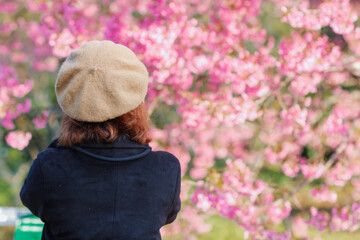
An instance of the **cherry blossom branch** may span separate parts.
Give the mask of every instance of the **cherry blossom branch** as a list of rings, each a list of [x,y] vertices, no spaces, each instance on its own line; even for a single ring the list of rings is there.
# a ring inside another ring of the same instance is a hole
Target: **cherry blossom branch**
[[[338,155],[345,149],[347,141],[348,138],[346,137],[345,136],[343,142],[331,156],[322,169],[320,171],[322,172],[318,175],[322,176],[323,173],[331,167],[336,160]],[[311,177],[304,180],[294,188],[288,193],[281,198],[276,200],[275,202],[278,202],[287,200],[292,197],[297,193],[304,187],[309,184],[315,179]]]

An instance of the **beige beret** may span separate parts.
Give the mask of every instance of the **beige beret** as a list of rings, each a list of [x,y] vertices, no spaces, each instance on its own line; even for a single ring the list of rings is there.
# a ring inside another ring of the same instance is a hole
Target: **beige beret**
[[[86,43],[78,49],[72,51],[60,68],[55,85],[55,89],[57,100],[64,113],[76,120],[90,122],[102,122],[117,117],[134,109],[144,101],[147,92],[148,80],[148,73],[145,66],[129,48],[106,40],[102,41],[95,40]]]

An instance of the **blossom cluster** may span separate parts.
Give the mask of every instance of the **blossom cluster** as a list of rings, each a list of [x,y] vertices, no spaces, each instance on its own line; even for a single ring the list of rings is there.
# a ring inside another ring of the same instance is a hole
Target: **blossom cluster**
[[[233,161],[229,160],[226,161],[226,169],[222,175],[215,171],[211,172],[207,177],[209,179],[206,183],[199,181],[196,189],[191,199],[195,206],[205,212],[214,209],[222,216],[229,218],[244,228],[247,233],[253,239],[290,239],[290,232],[282,233],[277,233],[262,228],[267,221],[278,226],[284,219],[288,217],[292,208],[290,202],[280,200],[274,201],[274,197],[270,190],[269,186],[263,181],[255,179],[254,175],[241,158]]]
[[[27,97],[23,102],[19,102],[18,99],[22,98],[29,93],[32,88],[33,82],[29,80],[22,84],[18,79],[15,69],[6,65],[0,65],[0,123],[5,129],[10,130],[15,128],[14,120],[21,115],[29,112],[31,108],[31,100]],[[27,132],[19,131],[11,131],[6,135],[5,139],[8,144],[12,147],[21,150],[25,148],[31,138],[31,133]]]
[[[0,124],[7,133],[4,139],[10,147],[21,150],[28,146],[32,130],[45,128],[52,113],[49,109],[31,117],[26,127],[20,117],[31,111],[30,90],[37,91],[29,78],[37,80],[43,72],[54,77],[60,63],[72,49],[77,48],[87,41],[105,39],[126,45],[136,53],[149,70],[149,87],[146,101],[154,122],[151,132],[154,140],[153,149],[166,149],[180,158],[183,175],[192,180],[184,186],[183,202],[191,201],[180,213],[178,222],[162,230],[165,235],[182,233],[185,239],[195,239],[196,234],[210,231],[211,227],[202,220],[206,213],[219,214],[234,221],[245,230],[245,235],[254,239],[289,239],[293,236],[307,237],[301,229],[310,225],[322,230],[327,229],[353,231],[358,223],[355,213],[359,210],[355,203],[350,207],[342,206],[331,211],[323,211],[313,207],[309,211],[310,221],[291,215],[299,209],[290,203],[292,196],[287,188],[279,184],[274,186],[259,177],[265,170],[273,171],[290,181],[292,185],[310,183],[317,178],[324,185],[312,188],[308,195],[318,202],[341,205],[335,187],[351,186],[348,202],[359,201],[360,150],[360,93],[357,82],[360,75],[359,47],[360,29],[357,23],[359,8],[348,0],[301,1],[273,0],[272,22],[275,29],[268,29],[264,13],[270,1],[252,0],[239,1],[235,0],[140,0],[136,1],[118,0],[41,0],[37,1],[7,0],[0,3],[0,12],[5,15],[0,20]],[[282,232],[273,231],[273,225],[278,225],[292,220],[292,228]],[[289,32],[276,32],[277,23],[291,28]],[[25,9],[30,14],[20,15]],[[332,31],[323,31],[329,25]]]
[[[354,203],[349,206],[344,206],[340,208],[335,207],[331,209],[331,214],[324,210],[320,211],[314,207],[311,207],[310,212],[310,220],[306,222],[311,226],[315,227],[321,231],[323,231],[329,227],[332,231],[348,231],[352,232],[358,230],[360,226],[360,220],[359,215],[360,207],[359,203]]]
[[[354,23],[358,18],[358,14],[350,4],[350,0],[327,0],[321,2],[317,8],[310,8],[310,1],[303,1],[297,6],[292,7],[288,8],[284,6],[281,8],[284,14],[282,20],[289,23],[292,27],[297,28],[305,28],[311,30],[318,30],[325,26],[330,25],[334,32],[340,34],[346,34],[351,32],[354,28]]]

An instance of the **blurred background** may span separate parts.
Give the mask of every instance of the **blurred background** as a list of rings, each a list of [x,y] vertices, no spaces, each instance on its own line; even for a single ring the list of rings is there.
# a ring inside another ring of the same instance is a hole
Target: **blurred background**
[[[360,72],[360,6],[358,1],[342,0],[203,0],[130,0],[1,0],[0,8],[0,239],[14,239],[16,217],[24,213],[19,197],[19,192],[32,162],[58,135],[62,112],[57,104],[54,88],[57,71],[71,50],[80,47],[85,41],[106,39],[129,46],[146,65],[150,74],[150,83],[146,102],[152,125],[153,149],[170,151],[180,159],[182,167],[182,210],[174,223],[161,229],[164,239],[325,239],[360,239],[359,225],[360,221],[360,86],[359,82]]]

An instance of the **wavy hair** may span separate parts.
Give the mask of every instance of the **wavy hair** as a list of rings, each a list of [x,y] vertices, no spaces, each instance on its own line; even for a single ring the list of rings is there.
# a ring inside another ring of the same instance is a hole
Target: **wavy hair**
[[[123,134],[127,134],[130,138],[132,140],[140,144],[146,144],[151,141],[150,132],[149,117],[145,107],[145,103],[143,101],[138,107],[118,117],[102,122],[84,122],[75,120],[66,115],[64,115],[61,123],[60,134],[58,141],[59,145],[64,146],[70,146],[87,142],[93,141],[102,142],[100,141],[113,142],[118,137]]]

